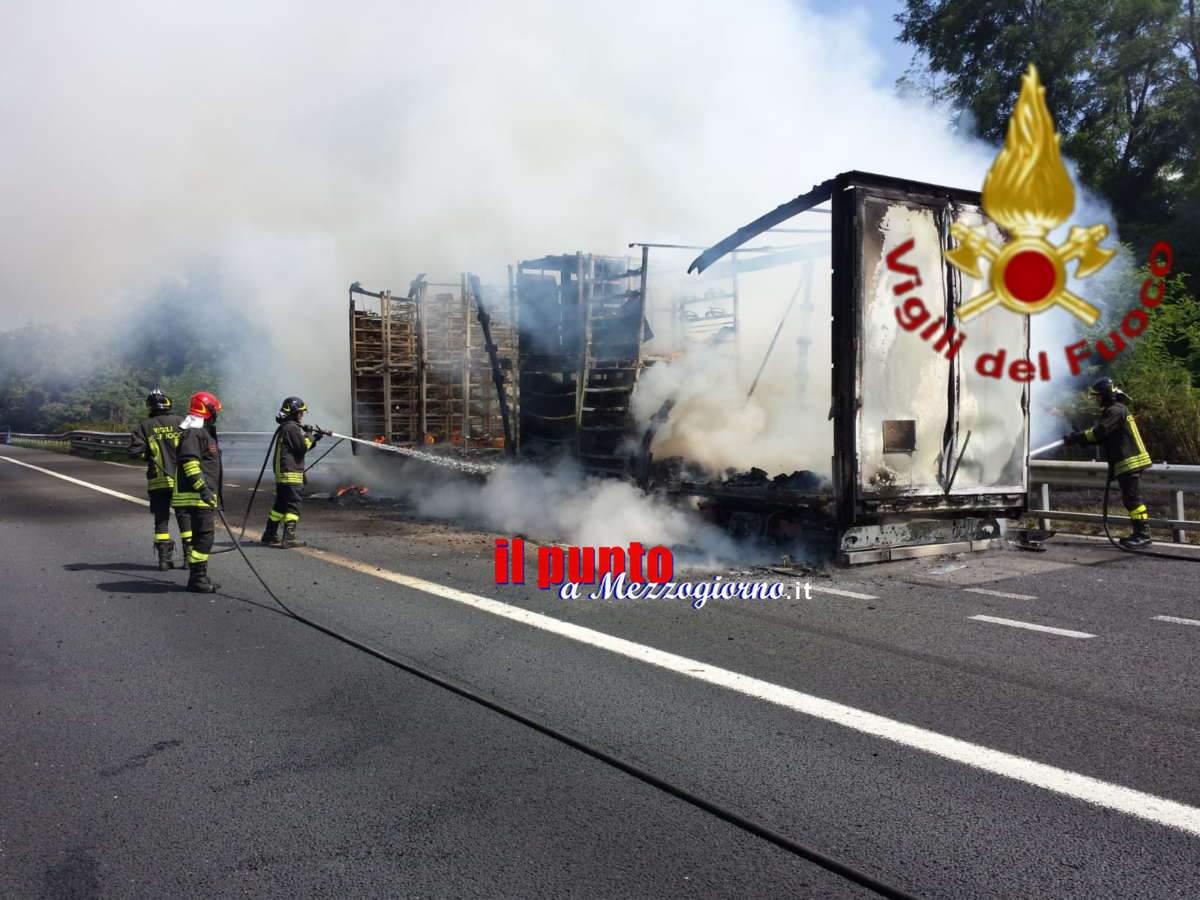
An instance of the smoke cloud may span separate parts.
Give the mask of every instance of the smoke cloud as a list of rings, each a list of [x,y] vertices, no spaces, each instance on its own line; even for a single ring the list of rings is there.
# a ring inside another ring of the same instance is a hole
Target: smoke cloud
[[[578,3],[538,0],[500,5],[474,0],[436,4],[365,2],[355,4],[80,2],[10,2],[0,8],[0,110],[7,132],[0,146],[0,328],[139,309],[167,284],[221,285],[194,313],[199,318],[242,315],[270,338],[227,366],[237,401],[267,422],[284,394],[304,395],[317,422],[346,428],[348,391],[345,287],[350,281],[401,291],[418,271],[452,279],[466,269],[499,283],[506,264],[521,258],[573,250],[623,255],[630,239],[707,243],[826,177],[853,168],[966,187],[979,185],[995,151],[952,134],[942,113],[876,84],[880,61],[867,41],[862,11],[821,16],[800,0]],[[814,368],[826,362],[828,341],[821,317],[791,319],[751,404],[736,408],[722,401],[748,385],[793,288],[781,281],[742,306],[741,361],[695,373],[694,384],[716,383],[664,440],[689,443],[685,432],[716,409],[725,410],[710,464],[741,464],[734,440],[754,441],[772,467],[819,467],[828,445],[803,423],[823,420],[828,391],[814,384],[816,419],[792,404],[795,344],[811,326]],[[795,465],[782,449],[800,447]]]

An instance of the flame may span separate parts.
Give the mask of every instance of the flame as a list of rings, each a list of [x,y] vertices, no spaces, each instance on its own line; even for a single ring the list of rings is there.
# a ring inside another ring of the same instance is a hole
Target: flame
[[[993,220],[1014,233],[1042,236],[1068,218],[1074,206],[1074,189],[1059,152],[1059,139],[1045,101],[1045,90],[1040,82],[1036,67],[1031,63],[1022,79],[1022,87],[1010,119],[1004,147],[997,156],[984,181],[982,192],[982,207]]]
[[[385,436],[381,435],[373,439],[372,443],[380,444],[385,444]]]
[[[353,485],[348,485],[337,489],[335,496],[340,498],[350,493],[359,496],[367,495],[368,490],[365,486]]]

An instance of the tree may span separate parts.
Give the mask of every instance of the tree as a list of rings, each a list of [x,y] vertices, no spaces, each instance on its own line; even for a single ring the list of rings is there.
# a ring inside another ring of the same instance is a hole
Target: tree
[[[1066,156],[1078,165],[1079,178],[1111,203],[1123,237],[1142,254],[1156,239],[1165,238],[1174,245],[1179,269],[1200,274],[1200,243],[1193,237],[1200,229],[1200,14],[1196,0],[1023,0],[1014,3],[991,0],[907,0],[906,9],[895,18],[902,27],[900,40],[916,47],[933,77],[928,91],[960,112],[962,124],[987,140],[1000,142],[1019,89],[1020,75],[1030,61],[1038,65]]]

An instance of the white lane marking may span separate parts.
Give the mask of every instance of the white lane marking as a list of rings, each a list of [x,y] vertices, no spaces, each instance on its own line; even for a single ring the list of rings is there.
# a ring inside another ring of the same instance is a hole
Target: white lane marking
[[[149,500],[135,497],[84,481],[1,454],[0,458],[8,462],[25,467],[80,486],[108,495],[144,506],[149,507]]]
[[[965,588],[964,591],[969,592],[1008,599],[1029,600],[1034,600],[1038,599],[1036,596],[998,591],[980,588]]]
[[[1092,638],[1097,636],[1094,634],[1042,625],[1004,618],[981,615],[976,615],[968,618],[977,621],[986,622],[1074,638]]]
[[[701,681],[857,731],[1079,800],[1200,836],[1200,809],[1191,806],[961,740],[681,656],[673,654],[464,591],[354,560],[331,551],[303,548],[295,551],[326,562],[455,602]]]
[[[227,482],[226,481],[225,486],[234,487],[238,487],[242,486],[239,483]]]
[[[862,600],[876,600],[880,598],[875,596],[846,590],[814,585],[810,585],[812,591],[816,593],[822,593]]]
[[[144,467],[136,464],[130,464],[106,460],[100,460],[99,462],[113,466],[140,469]]]
[[[1165,615],[1158,615],[1151,617],[1155,620],[1171,623],[1196,626],[1200,626],[1200,620],[1191,619]]]
[[[456,602],[746,695],[851,729],[1095,805],[1200,836],[1200,808],[1195,807],[961,740],[626,640],[446,586],[372,566],[337,554],[312,548],[297,548],[295,552]],[[32,468],[79,485],[148,507],[148,502],[1,455],[0,459]]]

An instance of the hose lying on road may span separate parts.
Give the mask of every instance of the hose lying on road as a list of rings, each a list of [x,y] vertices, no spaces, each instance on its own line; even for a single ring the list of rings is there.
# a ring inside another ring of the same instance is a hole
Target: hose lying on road
[[[641,781],[820,867],[884,897],[900,900],[915,900],[915,895],[881,881],[866,872],[794,840],[756,821],[745,817],[717,803],[710,801],[602,749],[531,718],[498,701],[490,699],[412,663],[404,662],[295,612],[276,595],[248,557],[219,507],[217,513],[235,548],[269,596],[291,618],[361,652],[506,717],[617,769]]]
[[[1130,548],[1123,545],[1112,537],[1109,531],[1109,503],[1111,486],[1114,478],[1110,467],[1110,469],[1105,488],[1102,519],[1105,536],[1112,545],[1121,551],[1137,555],[1166,559],[1193,562],[1200,562],[1200,555],[1194,556],[1167,553],[1160,551]]]

